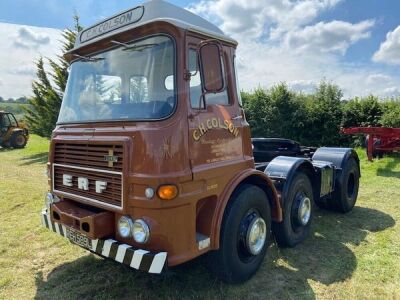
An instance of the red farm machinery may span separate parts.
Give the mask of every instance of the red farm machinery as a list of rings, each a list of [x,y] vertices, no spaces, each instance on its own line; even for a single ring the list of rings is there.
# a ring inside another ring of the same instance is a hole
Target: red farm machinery
[[[363,134],[367,136],[366,141],[366,145],[368,160],[372,161],[375,157],[382,157],[386,153],[390,153],[400,151],[400,128],[374,127],[352,127],[350,128],[344,128],[340,131],[344,134]]]

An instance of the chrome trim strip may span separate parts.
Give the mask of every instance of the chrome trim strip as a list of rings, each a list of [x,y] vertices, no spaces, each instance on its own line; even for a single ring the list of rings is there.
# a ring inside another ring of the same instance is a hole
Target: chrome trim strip
[[[123,198],[124,190],[124,177],[122,172],[109,171],[90,168],[80,167],[61,164],[53,163],[52,166],[52,188],[53,192],[59,193],[60,195],[67,196],[71,196],[79,199],[98,204],[101,206],[104,206],[116,209],[122,212],[124,204]],[[78,169],[88,171],[93,171],[111,174],[118,175],[122,176],[121,177],[121,206],[114,205],[109,203],[94,199],[66,192],[55,189],[55,179],[54,181],[55,174],[54,170],[55,166],[58,166],[67,168]]]
[[[112,174],[121,175],[122,175],[122,172],[111,171],[100,169],[91,168],[81,167],[74,166],[61,164],[53,163],[53,166],[58,166],[62,167],[78,169],[83,170],[99,172]]]

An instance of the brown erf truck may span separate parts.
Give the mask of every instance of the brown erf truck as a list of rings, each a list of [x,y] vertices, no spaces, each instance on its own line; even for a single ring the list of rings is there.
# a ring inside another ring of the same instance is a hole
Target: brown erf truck
[[[351,149],[335,148],[320,148],[310,157],[278,157],[269,162],[254,162],[250,131],[242,105],[237,80],[235,53],[237,42],[223,34],[218,27],[187,11],[162,1],[150,1],[79,32],[74,49],[65,55],[71,63],[69,78],[57,125],[52,135],[48,166],[49,190],[42,216],[43,225],[89,251],[146,272],[159,274],[168,267],[179,265],[206,253],[209,267],[221,279],[228,282],[242,282],[254,274],[262,263],[273,235],[280,245],[292,247],[304,240],[310,233],[314,204],[344,212],[350,211],[355,204],[358,192],[360,172],[358,155]]]

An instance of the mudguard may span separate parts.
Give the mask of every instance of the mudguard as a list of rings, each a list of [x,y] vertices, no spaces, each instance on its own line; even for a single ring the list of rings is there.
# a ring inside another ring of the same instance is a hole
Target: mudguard
[[[284,199],[287,199],[288,193],[293,179],[297,172],[302,171],[308,175],[314,188],[315,186],[315,177],[316,173],[314,168],[310,160],[305,158],[296,157],[292,157],[278,156],[270,162],[264,172],[267,176],[275,181],[274,183],[276,188],[281,194],[281,199],[282,207],[284,206],[283,203]]]
[[[323,161],[332,163],[335,167],[337,171],[336,178],[341,180],[341,171],[344,167],[347,162],[350,158],[354,158],[357,162],[360,172],[360,163],[359,158],[357,154],[354,149],[350,148],[337,148],[323,147],[317,149],[312,158],[312,160],[319,161]],[[361,171],[360,176],[361,178]]]
[[[332,163],[335,167],[335,171],[334,190],[331,198],[321,199],[319,206],[324,208],[336,210],[344,213],[350,211],[354,206],[357,199],[359,184],[359,177],[361,177],[360,166],[360,162],[357,154],[352,148],[330,148],[325,147],[317,149],[313,156],[313,160],[317,162],[323,161]],[[354,195],[355,195],[353,200],[353,195],[349,196],[346,192],[348,188],[349,180],[349,161],[354,159],[358,167],[357,189]]]

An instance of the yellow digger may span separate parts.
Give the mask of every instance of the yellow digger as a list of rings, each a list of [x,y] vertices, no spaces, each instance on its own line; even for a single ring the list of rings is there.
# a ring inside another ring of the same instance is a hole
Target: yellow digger
[[[0,111],[0,146],[4,148],[24,148],[26,145],[29,138],[28,128],[23,124],[18,122],[14,115],[8,112]]]

